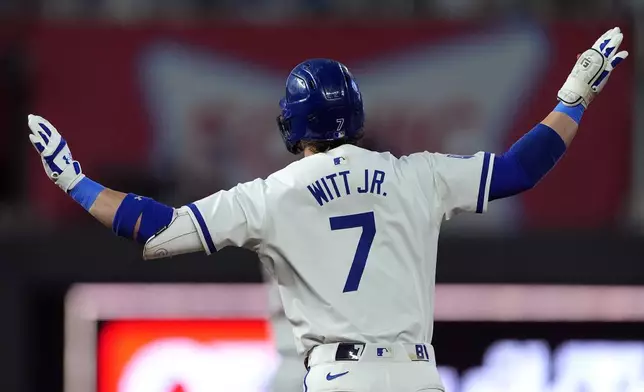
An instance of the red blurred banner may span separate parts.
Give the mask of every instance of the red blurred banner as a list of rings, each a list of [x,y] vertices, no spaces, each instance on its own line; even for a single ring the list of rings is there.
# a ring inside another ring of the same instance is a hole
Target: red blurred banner
[[[234,390],[253,392],[258,391],[269,382],[278,363],[278,359],[270,331],[270,326],[266,320],[147,320],[143,321],[108,321],[100,328],[98,340],[97,392],[174,392]]]
[[[556,103],[556,94],[575,61],[575,57],[611,26],[597,24],[509,25],[491,27],[435,22],[427,23],[344,25],[309,27],[296,25],[273,27],[221,26],[204,28],[163,26],[141,28],[44,26],[32,36],[31,49],[37,72],[35,112],[46,117],[63,133],[85,172],[97,179],[107,175],[109,166],[127,167],[177,179],[177,188],[202,195],[278,170],[292,158],[283,150],[274,122],[285,78],[292,67],[308,57],[331,57],[346,63],[360,81],[366,104],[368,141],[372,147],[401,154],[424,150],[466,154],[482,150],[501,152],[549,113]],[[491,203],[490,210],[503,222],[522,227],[592,227],[610,225],[619,217],[629,192],[633,65],[627,60],[585,116],[580,133],[562,162],[541,184],[510,205]],[[32,159],[32,196],[45,214],[57,215],[75,208],[42,174],[39,161]],[[626,50],[632,44],[627,33]]]

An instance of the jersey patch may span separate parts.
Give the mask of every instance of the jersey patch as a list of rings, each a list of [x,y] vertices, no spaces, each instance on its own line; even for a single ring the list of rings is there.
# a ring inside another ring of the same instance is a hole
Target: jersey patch
[[[346,158],[345,158],[341,156],[340,157],[336,157],[333,159],[334,165],[341,165],[346,163]]]

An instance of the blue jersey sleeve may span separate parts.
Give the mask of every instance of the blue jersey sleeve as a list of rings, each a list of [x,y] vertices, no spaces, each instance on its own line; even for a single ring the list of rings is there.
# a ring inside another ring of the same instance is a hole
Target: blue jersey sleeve
[[[551,128],[543,124],[539,124],[520,139],[504,154],[495,156],[489,195],[489,200],[494,200],[511,196],[532,188],[552,169],[564,153],[566,149],[564,140]]]

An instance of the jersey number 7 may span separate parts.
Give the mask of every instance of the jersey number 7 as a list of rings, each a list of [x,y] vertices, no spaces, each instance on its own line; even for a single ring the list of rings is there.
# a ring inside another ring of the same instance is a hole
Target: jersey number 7
[[[332,231],[354,228],[362,228],[362,232],[356,249],[351,267],[343,291],[344,293],[348,292],[357,291],[362,276],[366,265],[367,260],[376,232],[374,212],[367,212],[358,214],[333,217],[330,218],[330,226]]]

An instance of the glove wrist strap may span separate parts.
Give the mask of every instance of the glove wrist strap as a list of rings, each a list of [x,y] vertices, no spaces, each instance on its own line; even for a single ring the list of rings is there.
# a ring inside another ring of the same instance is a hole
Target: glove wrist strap
[[[70,190],[69,195],[87,211],[89,211],[100,193],[105,189],[103,186],[80,174]]]
[[[64,168],[64,170],[59,175],[52,174],[52,178],[56,184],[65,192],[68,193],[85,177],[82,173],[80,165],[77,161],[73,161],[71,164]]]
[[[553,111],[563,113],[567,115],[572,119],[578,124],[580,123],[583,114],[585,110],[584,105],[580,104],[573,106],[569,106],[561,102],[560,102]]]

